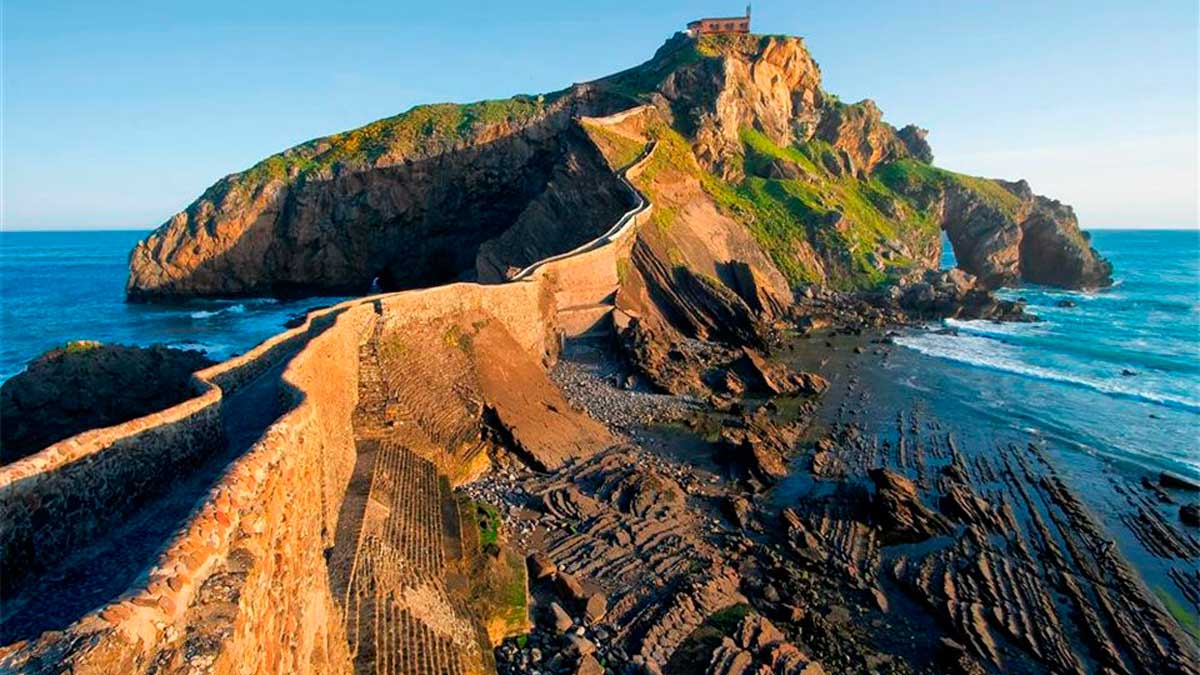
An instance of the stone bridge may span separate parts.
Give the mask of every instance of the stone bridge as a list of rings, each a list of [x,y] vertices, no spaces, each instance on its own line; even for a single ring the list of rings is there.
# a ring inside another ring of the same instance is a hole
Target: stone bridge
[[[435,452],[413,443],[389,406],[385,350],[394,338],[421,334],[422,326],[490,323],[504,345],[511,344],[539,368],[555,360],[563,338],[602,330],[609,322],[621,258],[628,255],[637,228],[647,220],[651,205],[625,180],[637,203],[606,234],[580,247],[537,263],[502,285],[464,283],[357,299],[309,314],[304,324],[271,338],[246,354],[194,374],[195,397],[168,409],[109,428],[87,431],[0,469],[0,549],[3,577],[0,633],[0,672],[164,672],[480,672],[495,668],[479,622],[448,592],[444,569],[460,551],[451,483],[469,476],[473,452],[438,454],[442,437],[429,432]],[[437,386],[407,372],[407,388]],[[642,168],[653,147],[622,175]]]

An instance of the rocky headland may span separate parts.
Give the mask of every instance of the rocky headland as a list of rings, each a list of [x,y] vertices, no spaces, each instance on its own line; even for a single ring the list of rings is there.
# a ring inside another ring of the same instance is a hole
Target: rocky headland
[[[668,160],[691,173],[712,211],[739,224],[787,280],[855,288],[880,283],[903,269],[937,266],[941,229],[948,233],[961,267],[989,287],[1026,281],[1076,288],[1111,284],[1109,266],[1089,246],[1070,207],[1034,194],[1026,183],[975,178],[935,168],[924,130],[911,125],[897,131],[871,100],[847,105],[823,90],[818,66],[799,38],[714,36],[698,41],[680,35],[667,42],[649,62],[613,76],[548,94],[463,105],[430,105],[292,148],[221,180],[141,243],[131,255],[128,295],[131,300],[210,295],[366,292],[377,279],[385,291],[428,286],[457,279],[502,280],[508,272],[593,238],[630,205],[612,173],[575,120],[651,105],[661,121],[663,140],[689,155],[686,163]],[[670,219],[690,194],[665,195],[663,218]],[[633,139],[610,139],[628,154]]]
[[[1191,481],[1178,476],[1112,484],[1122,504],[1114,519],[1098,516],[1035,438],[996,435],[984,423],[951,419],[890,384],[895,330],[945,317],[1029,321],[1022,304],[997,299],[996,287],[1027,282],[1086,289],[1111,283],[1111,266],[1092,249],[1069,207],[1033,194],[1027,184],[971,177],[936,168],[922,128],[890,126],[870,100],[848,105],[822,89],[818,65],[797,37],[675,36],[644,65],[554,94],[461,106],[429,106],[288,150],[221,182],[139,245],[130,260],[129,299],[369,289],[377,279],[386,292],[324,309],[250,353],[196,374],[202,396],[148,418],[113,442],[59,443],[0,472],[6,608],[0,615],[0,668],[33,672],[158,672],[842,673],[1028,672],[1199,673],[1195,621],[1200,573]],[[118,496],[107,475],[127,452],[143,460],[172,457],[186,445],[189,457],[163,469],[146,460]],[[960,268],[937,270],[943,230]]]

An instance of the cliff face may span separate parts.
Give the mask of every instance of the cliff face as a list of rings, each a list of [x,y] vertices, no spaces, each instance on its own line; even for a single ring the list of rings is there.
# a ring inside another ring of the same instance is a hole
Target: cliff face
[[[378,276],[385,290],[430,285],[468,276],[494,282],[539,258],[572,248],[601,232],[630,205],[610,167],[574,120],[649,104],[655,108],[667,134],[686,144],[687,173],[718,214],[745,229],[789,284],[817,283],[846,288],[872,287],[919,268],[937,266],[945,229],[962,267],[992,286],[1028,281],[1074,288],[1109,284],[1109,267],[1088,244],[1069,208],[1033,194],[1025,184],[980,179],[934,168],[924,130],[911,125],[897,132],[871,100],[847,105],[821,89],[820,69],[798,37],[709,36],[696,40],[678,35],[641,66],[556,94],[474,104],[425,106],[353,131],[305,143],[224,179],[140,244],[131,256],[128,296],[135,300],[174,296],[365,291]]]

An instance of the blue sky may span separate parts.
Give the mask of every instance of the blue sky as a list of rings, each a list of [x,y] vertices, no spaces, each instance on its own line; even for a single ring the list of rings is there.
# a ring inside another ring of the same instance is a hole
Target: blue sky
[[[184,207],[216,179],[303,140],[350,128],[426,102],[472,100],[551,90],[601,76],[645,60],[675,30],[697,15],[741,13],[740,1],[662,2],[594,0],[590,2],[276,2],[272,0],[184,2],[71,2],[7,0],[3,3],[3,226],[8,229],[150,228]],[[1035,190],[1075,205],[1084,227],[1195,227],[1197,222],[1197,6],[1196,0],[1122,1],[1040,0],[819,3],[777,0],[754,4],[755,31],[803,35],[823,70],[826,88],[847,100],[873,97],[895,125],[916,122],[928,128],[939,166],[976,174],[1030,180]]]

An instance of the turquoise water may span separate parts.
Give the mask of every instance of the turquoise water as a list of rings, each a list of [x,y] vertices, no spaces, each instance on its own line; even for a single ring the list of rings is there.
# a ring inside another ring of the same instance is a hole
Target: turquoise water
[[[314,305],[329,304],[337,299],[316,299],[279,302],[272,299],[198,300],[172,305],[136,305],[123,302],[128,253],[146,231],[90,231],[86,232],[0,232],[0,382],[21,371],[29,360],[69,340],[82,339],[137,345],[160,343],[203,350],[216,360],[226,359],[281,331],[288,317]]]
[[[941,387],[966,392],[986,411],[1073,445],[1082,451],[1134,461],[1141,465],[1200,474],[1200,231],[1095,231],[1092,244],[1115,264],[1114,287],[1085,294],[1031,286],[1002,292],[1007,299],[1026,298],[1029,310],[1044,320],[1034,324],[996,324],[991,322],[947,320],[937,329],[904,336],[896,342],[924,356],[955,366],[938,375]],[[952,254],[947,254],[944,264],[952,264]],[[1058,306],[1066,300],[1074,307]]]
[[[910,356],[897,362],[897,376],[915,387],[935,390],[974,411],[978,418],[1042,434],[1085,452],[1200,475],[1200,243],[1200,232],[1096,231],[1093,244],[1115,264],[1115,287],[1086,294],[1031,287],[1003,292],[1010,298],[1025,297],[1031,311],[1045,320],[1034,324],[947,321],[936,329],[951,328],[955,333],[926,330],[897,338]],[[327,304],[337,299],[315,299],[281,302],[270,299],[197,300],[175,305],[132,305],[122,302],[128,252],[144,231],[0,233],[0,379],[8,379],[38,354],[74,338],[142,345],[160,343],[206,350],[215,360],[240,353],[281,330],[285,319],[311,306]],[[1074,301],[1076,307],[1057,307],[1061,300]]]

